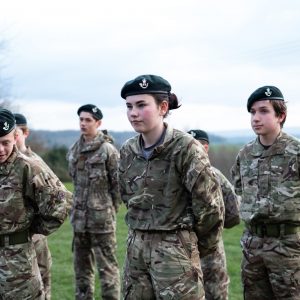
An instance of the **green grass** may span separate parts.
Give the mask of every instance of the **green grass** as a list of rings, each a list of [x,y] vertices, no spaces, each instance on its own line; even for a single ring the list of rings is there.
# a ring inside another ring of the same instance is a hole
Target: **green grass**
[[[49,245],[53,257],[52,276],[52,300],[74,300],[74,279],[72,245],[72,229],[68,218],[58,231],[52,234],[48,237]],[[225,229],[223,235],[227,259],[227,266],[231,281],[229,291],[229,300],[238,300],[242,299],[242,293],[240,277],[240,271],[241,251],[239,243],[243,227],[240,225],[230,229]],[[117,255],[122,276],[122,269],[125,255],[126,247],[127,227],[124,220],[126,209],[123,204],[118,212],[117,221],[117,240],[118,242]],[[96,279],[95,300],[101,300],[98,275],[96,272]],[[72,190],[72,184],[65,184],[68,189]]]

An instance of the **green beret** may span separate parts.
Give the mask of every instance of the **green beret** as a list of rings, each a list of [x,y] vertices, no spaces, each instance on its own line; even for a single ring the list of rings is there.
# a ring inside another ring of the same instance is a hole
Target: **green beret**
[[[14,116],[16,121],[16,125],[21,126],[25,126],[27,125],[27,121],[24,115],[23,115],[19,113],[14,113]]]
[[[126,99],[126,97],[131,95],[146,94],[169,94],[171,90],[171,86],[169,82],[163,78],[159,76],[155,75],[140,75],[134,79],[127,82],[126,82],[121,91],[121,97],[125,99]]]
[[[78,116],[79,116],[82,111],[87,112],[92,114],[95,119],[100,120],[103,118],[103,115],[100,109],[94,105],[92,104],[87,104],[80,107],[77,112]]]
[[[252,93],[248,99],[247,105],[247,109],[249,113],[253,103],[257,101],[268,100],[279,100],[284,101],[284,98],[282,93],[281,92],[277,87],[273,86],[264,86],[259,88]]]
[[[6,109],[2,108],[0,108],[0,137],[4,136],[11,132],[15,127],[16,122],[15,119],[15,118],[12,112]]]
[[[205,131],[201,130],[191,130],[187,132],[192,135],[196,140],[203,140],[207,142],[208,143],[209,143],[209,139],[208,135]]]

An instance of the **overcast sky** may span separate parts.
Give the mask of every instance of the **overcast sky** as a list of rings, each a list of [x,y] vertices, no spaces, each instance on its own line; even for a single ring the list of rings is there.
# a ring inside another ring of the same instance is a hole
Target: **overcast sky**
[[[112,130],[132,130],[126,116],[125,102],[120,96],[120,90],[125,82],[141,74],[156,74],[162,76],[171,83],[173,92],[181,99],[182,107],[172,112],[167,121],[179,129],[201,128],[211,132],[238,129],[250,128],[249,117],[246,108],[247,97],[258,87],[269,84],[279,86],[288,102],[288,115],[285,127],[299,126],[300,95],[300,1],[258,0],[245,1],[241,0],[212,1],[202,0],[155,0],[149,1],[127,0],[94,1],[62,0],[0,0],[0,40],[6,41],[0,53],[1,79],[9,78],[11,99],[27,117],[30,126],[34,129],[47,129],[51,130],[78,129],[77,108],[83,104],[92,103],[97,105],[104,114],[103,127]]]

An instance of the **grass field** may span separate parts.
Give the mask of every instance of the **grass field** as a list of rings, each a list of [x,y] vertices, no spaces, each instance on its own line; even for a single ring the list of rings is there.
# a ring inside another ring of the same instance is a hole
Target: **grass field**
[[[69,220],[67,220],[58,231],[49,236],[48,240],[53,259],[52,274],[52,300],[74,300],[74,283],[73,258],[71,249],[72,243],[72,229]],[[223,236],[227,258],[227,265],[231,281],[229,292],[229,300],[242,300],[242,294],[240,276],[240,270],[241,250],[239,244],[239,240],[242,233],[242,224],[234,228],[227,230],[225,228]],[[117,223],[117,234],[118,248],[117,253],[120,269],[122,269],[125,254],[125,250],[127,231],[127,227],[124,221],[124,218],[126,210],[124,206],[122,205],[118,214]],[[99,281],[97,276],[95,299],[100,300]],[[67,184],[68,188],[72,189],[71,185]]]

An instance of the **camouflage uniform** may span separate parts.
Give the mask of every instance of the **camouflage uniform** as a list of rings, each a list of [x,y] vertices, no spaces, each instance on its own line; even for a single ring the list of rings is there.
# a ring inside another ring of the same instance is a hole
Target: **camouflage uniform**
[[[205,292],[205,300],[223,300],[228,299],[228,288],[230,280],[227,271],[225,250],[223,240],[221,237],[217,249],[213,252],[206,256],[201,259],[201,266],[203,273],[204,284]],[[216,174],[219,182],[221,186],[224,205],[225,207],[225,213],[224,228],[231,228],[236,225],[240,223],[239,212],[239,196],[235,195],[234,188],[227,178],[223,175],[221,171],[213,167],[212,167]]]
[[[281,132],[274,143],[267,150],[260,144],[258,139],[246,145],[239,153],[235,164],[232,169],[232,174],[237,194],[242,195],[241,209],[241,218],[245,221],[246,227],[240,243],[243,251],[242,270],[242,279],[245,299],[300,299],[300,144],[299,140]]]
[[[122,199],[127,207],[126,222],[129,228],[123,285],[123,295],[125,299],[204,299],[204,293],[202,275],[200,264],[199,250],[203,255],[215,249],[222,232],[223,218],[223,209],[220,187],[212,170],[206,153],[191,136],[167,126],[165,137],[163,143],[155,148],[149,160],[143,158],[140,135],[128,140],[121,148],[120,173],[120,182]]]
[[[48,242],[46,236],[39,234],[34,234],[32,237],[33,242],[36,253],[37,261],[44,287],[45,300],[51,300],[51,273],[52,259],[50,250],[48,246]],[[43,160],[42,160],[40,156],[33,152],[29,146],[27,146],[26,152],[22,153],[29,157],[37,160],[42,163],[45,168],[49,168],[48,167]]]
[[[37,263],[35,251],[31,238],[32,233],[36,233],[47,235],[56,230],[63,222],[67,216],[68,210],[68,202],[71,195],[53,173],[48,170],[43,169],[42,165],[18,152],[15,146],[13,151],[7,161],[0,164],[0,299],[44,299],[43,285]]]
[[[69,170],[74,182],[74,201],[71,213],[71,221],[74,232],[74,264],[76,280],[76,299],[93,299],[94,291],[94,269],[96,260],[101,283],[102,299],[119,299],[120,295],[120,282],[118,265],[116,255],[116,213],[121,201],[119,192],[118,175],[118,168],[119,154],[106,135],[99,131],[93,141],[84,143],[83,136],[71,147],[67,155],[69,163]]]

